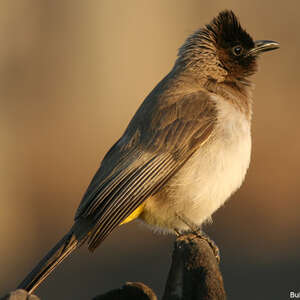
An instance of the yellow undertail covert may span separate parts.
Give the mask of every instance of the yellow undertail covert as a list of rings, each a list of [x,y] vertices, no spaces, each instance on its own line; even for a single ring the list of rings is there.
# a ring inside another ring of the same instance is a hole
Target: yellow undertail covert
[[[122,221],[119,225],[122,225],[132,221],[140,216],[140,215],[143,211],[145,204],[144,202],[143,204],[142,204],[130,214],[127,218]]]

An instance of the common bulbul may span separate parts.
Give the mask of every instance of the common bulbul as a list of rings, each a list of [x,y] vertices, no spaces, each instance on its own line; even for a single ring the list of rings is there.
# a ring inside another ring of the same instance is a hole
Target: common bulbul
[[[76,249],[86,243],[91,251],[95,250],[114,228],[137,218],[157,231],[182,232],[189,230],[189,225],[185,220],[200,227],[241,186],[250,162],[251,143],[252,85],[249,77],[257,71],[257,58],[261,53],[279,48],[279,43],[267,40],[254,41],[242,27],[232,11],[225,10],[204,27],[189,36],[178,52],[178,56],[172,69],[158,84],[145,99],[133,117],[123,135],[108,151],[82,199],[75,216],[74,223],[70,230],[42,260],[18,287],[32,293],[47,276],[68,256]]]

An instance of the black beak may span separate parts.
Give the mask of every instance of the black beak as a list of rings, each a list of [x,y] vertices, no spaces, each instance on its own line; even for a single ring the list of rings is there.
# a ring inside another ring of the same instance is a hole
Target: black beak
[[[266,40],[257,40],[259,41],[255,41],[255,47],[248,52],[249,55],[257,55],[263,52],[265,52],[273,50],[278,49],[280,45],[278,42]]]

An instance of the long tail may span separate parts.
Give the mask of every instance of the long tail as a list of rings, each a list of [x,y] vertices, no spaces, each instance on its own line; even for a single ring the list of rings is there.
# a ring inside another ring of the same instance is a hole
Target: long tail
[[[32,293],[49,275],[56,267],[76,249],[80,244],[78,240],[75,236],[72,230],[64,236],[50,251],[39,263],[27,276],[18,287],[20,289],[24,289],[30,293]]]

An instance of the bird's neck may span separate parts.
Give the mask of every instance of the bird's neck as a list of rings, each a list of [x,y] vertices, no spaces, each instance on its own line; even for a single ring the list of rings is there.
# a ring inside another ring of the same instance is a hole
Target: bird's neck
[[[250,81],[246,80],[225,80],[222,82],[217,82],[208,78],[204,83],[204,86],[208,91],[223,97],[226,100],[232,103],[235,107],[241,111],[246,114],[247,117],[250,121],[252,113],[252,95],[253,85]]]
[[[246,79],[242,78],[233,78],[228,76],[227,73],[223,78],[223,74],[219,73],[219,77],[218,78],[210,76],[207,72],[195,72],[194,70],[182,69],[175,65],[175,67],[171,73],[173,73],[173,80],[184,83],[181,85],[185,87],[186,91],[190,86],[190,89],[203,89],[203,88],[212,93],[222,97],[226,100],[232,103],[235,107],[241,111],[246,114],[247,117],[250,121],[252,112],[252,94],[253,86],[252,82]]]
[[[176,98],[180,94],[184,94],[196,92],[201,89],[222,97],[233,104],[236,108],[245,114],[250,121],[252,112],[252,92],[253,86],[251,82],[245,79],[237,79],[226,76],[221,81],[221,76],[219,81],[215,78],[213,78],[208,74],[204,72],[194,72],[196,71],[185,68],[181,68],[181,65],[175,65],[171,72],[162,80],[161,85],[165,85],[165,94],[172,95],[171,99],[175,94]]]

